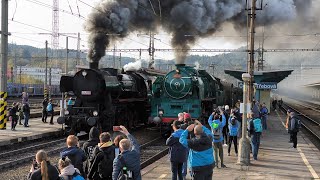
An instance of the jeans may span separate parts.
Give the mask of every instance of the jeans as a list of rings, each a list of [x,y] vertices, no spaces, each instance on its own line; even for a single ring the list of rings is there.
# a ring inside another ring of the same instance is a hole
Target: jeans
[[[29,113],[24,113],[24,118],[25,122],[24,120],[24,126],[28,126],[28,123],[30,115]]]
[[[223,132],[223,139],[224,139],[222,143],[227,144],[228,144],[228,128],[226,125],[223,129],[222,134]]]
[[[294,149],[295,148],[297,148],[297,132],[291,132],[290,135],[292,139]]]
[[[234,143],[235,151],[236,154],[238,154],[237,141],[237,136],[229,136],[229,141],[228,145],[229,143],[228,149],[228,153],[230,153],[232,142]]]
[[[267,130],[267,116],[266,115],[261,117],[263,118],[260,120],[262,120],[262,124],[263,130]]]
[[[220,158],[221,164],[222,166],[223,162],[223,151],[222,142],[215,142],[214,144],[213,142],[214,153],[214,157],[216,162],[216,166],[218,166],[218,153]]]
[[[260,137],[261,133],[256,133],[256,132],[252,134],[251,137],[251,141],[252,149],[253,157],[256,161],[257,159],[258,153],[260,142]]]
[[[54,111],[50,111],[48,112],[51,116],[50,122],[52,125],[53,121]]]
[[[183,163],[182,172],[182,176],[185,177],[186,177],[188,170],[187,165],[187,161]]]
[[[182,171],[183,163],[173,162],[171,160],[171,166],[172,176],[172,180],[177,180],[177,175],[179,180],[183,180]]]

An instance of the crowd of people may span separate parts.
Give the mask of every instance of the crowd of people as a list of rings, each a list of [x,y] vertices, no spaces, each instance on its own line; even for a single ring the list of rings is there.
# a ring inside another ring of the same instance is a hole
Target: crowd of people
[[[81,148],[77,136],[71,135],[68,136],[66,142],[67,147],[62,151],[60,153],[60,158],[57,165],[53,165],[48,158],[48,154],[43,150],[38,151],[32,164],[28,177],[29,180],[82,180],[86,179],[91,180],[104,180],[111,179],[115,180],[120,179],[132,179],[139,180],[141,179],[140,166],[140,147],[137,141],[128,131],[124,126],[120,126],[118,131],[123,134],[116,136],[114,140],[112,140],[111,135],[107,132],[99,133],[99,131],[96,127],[92,127],[89,134],[89,139]]]
[[[223,107],[218,107],[209,117],[207,121],[208,125],[204,125],[197,120],[192,120],[191,114],[182,112],[178,114],[177,120],[173,121],[172,126],[173,132],[166,142],[167,146],[169,146],[169,155],[171,164],[172,178],[174,180],[178,179],[180,180],[185,179],[188,171],[193,179],[212,179],[213,168],[224,168],[228,167],[224,163],[224,157],[223,146],[228,146],[228,156],[231,156],[231,148],[233,143],[234,149],[234,155],[238,157],[238,139],[241,134],[241,129],[242,115],[240,112],[240,100],[232,110],[227,104]],[[258,153],[260,142],[260,137],[263,130],[267,130],[267,116],[269,112],[265,104],[259,104],[258,102],[254,102],[248,117],[248,133],[251,138],[252,154],[254,160],[258,160]]]
[[[28,94],[25,92],[23,92],[22,95],[22,102],[13,102],[12,106],[8,109],[8,120],[11,121],[11,129],[12,131],[16,131],[16,127],[19,122],[19,125],[23,125],[25,127],[29,127],[30,109]],[[6,129],[6,125],[5,125],[3,129]],[[22,124],[22,120],[24,120],[24,123]]]

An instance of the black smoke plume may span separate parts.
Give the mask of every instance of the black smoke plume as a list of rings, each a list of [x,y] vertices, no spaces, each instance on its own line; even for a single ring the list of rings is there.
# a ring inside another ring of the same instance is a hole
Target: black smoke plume
[[[234,25],[236,29],[242,29],[246,27],[246,9],[245,0],[112,0],[103,0],[97,4],[87,19],[85,25],[85,29],[90,33],[89,42],[90,51],[87,57],[92,61],[99,61],[105,54],[105,50],[108,46],[111,40],[121,40],[129,34],[135,31],[156,31],[160,27],[172,35],[171,43],[173,48],[178,49],[184,49],[188,50],[195,42],[199,38],[204,38],[211,35],[221,28],[222,24],[226,22],[230,22]],[[264,0],[263,5],[267,7],[261,15],[257,16],[257,25],[269,25],[281,22],[289,21],[297,17],[300,13],[303,14],[311,7],[311,0]],[[183,63],[188,52],[175,51],[176,63]],[[252,1],[248,0],[249,4]]]

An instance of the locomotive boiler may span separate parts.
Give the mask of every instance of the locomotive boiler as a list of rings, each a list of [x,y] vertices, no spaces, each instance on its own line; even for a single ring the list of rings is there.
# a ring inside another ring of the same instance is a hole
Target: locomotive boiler
[[[102,131],[110,131],[114,125],[124,125],[130,128],[135,126],[140,123],[144,123],[147,119],[150,106],[148,99],[148,94],[150,94],[151,81],[150,77],[143,72],[119,72],[119,70],[111,68],[107,68],[97,69],[92,68],[88,69],[82,69],[76,73],[73,77],[67,76],[61,76],[60,88],[61,92],[72,92],[76,97],[74,105],[70,107],[65,112],[65,117],[58,117],[58,123],[65,124],[67,134],[74,134],[81,131],[88,132],[92,126],[96,126]]]

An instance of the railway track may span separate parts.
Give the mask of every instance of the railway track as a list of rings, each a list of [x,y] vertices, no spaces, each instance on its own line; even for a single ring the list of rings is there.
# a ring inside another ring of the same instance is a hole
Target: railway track
[[[34,158],[37,151],[43,148],[47,152],[49,156],[52,155],[57,154],[63,150],[67,146],[65,145],[66,137],[57,137],[50,140],[46,140],[44,139],[39,142],[35,142],[22,145],[17,145],[16,148],[8,150],[3,149],[0,152],[0,167],[2,170],[11,168],[27,163],[31,163]],[[168,152],[168,148],[165,144],[165,140],[163,138],[159,137],[140,146],[141,158],[141,169],[151,164],[167,154]],[[87,135],[82,135],[81,139],[86,136]]]
[[[298,115],[304,129],[305,129],[317,139],[320,141],[320,111],[319,107],[315,106],[311,104],[311,105],[305,102],[295,100],[291,99],[287,99],[286,102],[288,103],[283,104],[283,110],[287,111],[289,109],[293,110]]]

